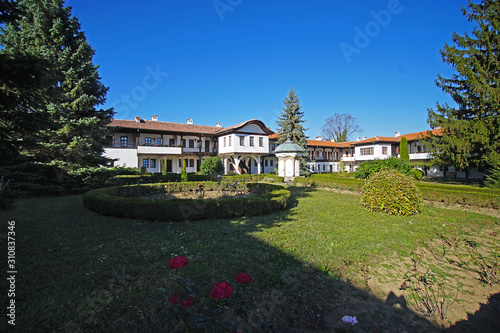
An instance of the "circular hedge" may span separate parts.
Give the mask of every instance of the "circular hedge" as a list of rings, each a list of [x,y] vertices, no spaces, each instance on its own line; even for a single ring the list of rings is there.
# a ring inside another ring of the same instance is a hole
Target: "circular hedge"
[[[384,169],[372,175],[366,181],[363,190],[361,202],[364,207],[373,212],[383,212],[395,215],[402,215],[406,216],[418,213],[422,205],[423,201],[421,192],[416,186],[413,177],[404,175],[393,169]]]
[[[238,184],[238,186],[245,186],[249,192],[253,192],[253,196],[243,197],[212,199],[183,199],[151,200],[140,197],[152,193],[158,193],[162,188],[174,186],[178,191],[193,191],[201,185],[207,190],[214,190],[221,185],[216,182],[189,182],[187,183],[170,183],[112,187],[92,190],[84,194],[83,199],[84,206],[103,215],[130,218],[160,221],[180,221],[264,215],[286,209],[290,198],[290,191],[286,190],[283,186],[259,183],[250,183]]]

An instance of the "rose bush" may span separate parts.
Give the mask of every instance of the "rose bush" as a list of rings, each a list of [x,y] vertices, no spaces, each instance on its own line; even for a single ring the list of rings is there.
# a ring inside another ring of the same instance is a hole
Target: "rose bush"
[[[222,299],[231,298],[232,296],[233,288],[226,282],[221,282],[223,283],[216,284],[213,288],[210,297],[214,299]]]
[[[169,269],[174,270],[172,269],[177,269],[181,267],[186,266],[188,265],[188,261],[187,257],[186,257],[179,256],[174,258],[169,261]]]

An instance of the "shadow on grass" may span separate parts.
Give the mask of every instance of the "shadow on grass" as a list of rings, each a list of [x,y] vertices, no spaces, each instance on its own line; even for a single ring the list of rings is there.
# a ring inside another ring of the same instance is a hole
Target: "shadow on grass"
[[[209,300],[208,294],[214,284],[223,281],[234,282],[233,276],[246,271],[253,277],[251,307],[272,323],[278,332],[344,332],[350,328],[340,320],[345,315],[356,316],[359,323],[353,328],[360,332],[438,332],[439,328],[427,320],[419,317],[408,308],[403,298],[398,298],[392,291],[384,300],[374,296],[368,290],[321,271],[314,262],[301,260],[300,250],[275,245],[274,237],[280,235],[280,228],[286,224],[297,223],[295,207],[315,189],[308,188],[292,188],[291,209],[268,216],[235,219],[169,223],[105,217],[84,209],[80,196],[31,199],[22,200],[15,210],[0,214],[4,231],[7,221],[16,220],[16,255],[18,275],[16,281],[16,329],[27,332],[44,331],[91,332],[126,331],[130,332],[183,331],[178,322],[159,322],[155,314],[170,305],[169,296],[158,292],[159,287],[172,291],[175,286],[171,280],[173,273],[167,266],[169,259],[179,255],[189,256],[189,265],[179,272],[207,291],[205,299],[195,300],[193,309],[204,307]],[[6,309],[8,300],[2,297],[2,307]],[[273,229],[273,234],[263,235],[264,231]],[[7,290],[5,278],[1,290]],[[1,245],[6,249],[4,236]]]
[[[455,333],[470,332],[500,332],[500,293],[497,293],[490,296],[487,303],[481,305],[480,309],[473,314],[469,314],[466,320],[458,321],[445,332]]]

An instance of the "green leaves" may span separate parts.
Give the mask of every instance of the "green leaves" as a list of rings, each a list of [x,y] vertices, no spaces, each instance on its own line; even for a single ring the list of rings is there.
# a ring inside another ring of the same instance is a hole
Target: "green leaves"
[[[469,1],[468,8],[463,10],[463,14],[471,21],[476,21],[477,25],[471,35],[465,34],[461,36],[454,32],[452,39],[456,46],[445,45],[441,53],[444,62],[451,65],[456,73],[450,78],[445,78],[439,75],[436,81],[436,85],[451,96],[456,103],[457,107],[437,104],[437,109],[428,109],[428,122],[432,128],[443,128],[443,134],[438,136],[433,135],[424,141],[438,164],[449,164],[465,169],[469,167],[486,168],[500,165],[500,117],[498,113],[500,106],[500,66],[498,60],[499,54],[500,37],[498,27],[500,23],[500,2],[491,0],[487,0],[478,4]]]

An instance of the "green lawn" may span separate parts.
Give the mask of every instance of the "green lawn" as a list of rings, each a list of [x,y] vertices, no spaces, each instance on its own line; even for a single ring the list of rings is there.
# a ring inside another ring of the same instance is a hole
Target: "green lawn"
[[[167,223],[105,217],[83,208],[81,196],[72,196],[25,199],[18,202],[15,209],[1,213],[2,234],[7,234],[7,221],[16,221],[16,263],[18,273],[16,283],[16,328],[25,331],[138,331],[142,332],[173,331],[182,327],[178,321],[160,322],[155,315],[170,306],[169,297],[176,289],[167,262],[175,256],[181,255],[189,257],[189,265],[181,270],[180,274],[198,284],[207,296],[196,300],[192,309],[200,309],[210,302],[208,295],[215,282],[227,281],[231,284],[236,273],[247,272],[252,276],[250,308],[283,332],[302,331],[343,331],[342,315],[356,315],[359,322],[356,328],[369,331],[376,329],[392,331],[401,328],[412,331],[437,331],[428,321],[420,318],[404,306],[395,308],[393,303],[377,298],[353,282],[361,281],[364,268],[376,268],[380,261],[394,257],[411,257],[421,242],[444,235],[476,235],[499,227],[499,219],[479,214],[427,207],[418,216],[398,217],[368,212],[360,207],[359,196],[304,188],[294,188],[294,206],[288,211],[266,216],[225,220]],[[7,302],[2,298],[2,308],[6,308]],[[6,248],[4,236],[2,248]]]

